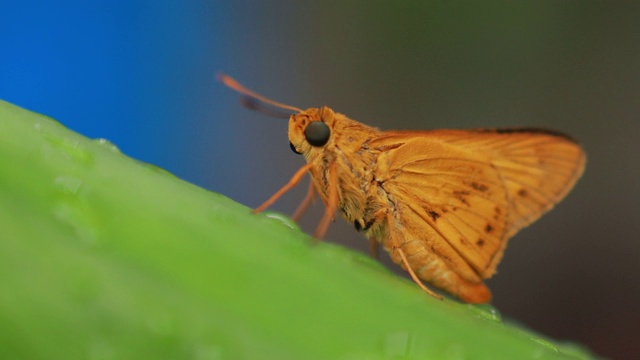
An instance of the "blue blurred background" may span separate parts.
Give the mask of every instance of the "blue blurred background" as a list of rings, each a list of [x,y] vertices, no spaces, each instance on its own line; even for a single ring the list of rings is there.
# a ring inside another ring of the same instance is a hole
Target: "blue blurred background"
[[[163,167],[183,179],[255,207],[286,182],[303,161],[289,150],[285,121],[250,112],[238,105],[238,96],[215,81],[215,72],[226,71],[249,87],[275,99],[302,108],[327,105],[359,121],[385,129],[406,129],[520,126],[551,127],[571,134],[582,141],[590,157],[584,177],[562,205],[511,241],[498,275],[489,282],[495,297],[494,303],[503,314],[551,337],[582,342],[600,354],[616,358],[629,358],[640,354],[637,336],[640,331],[640,223],[636,212],[640,197],[640,3],[539,1],[531,2],[477,2],[405,1],[298,2],[293,0],[268,2],[175,1],[4,1],[0,9],[0,98],[54,118],[70,128],[89,137],[109,139],[131,157]],[[337,220],[327,239],[365,250],[367,244],[349,225]],[[291,212],[307,186],[301,186],[275,206],[276,210]],[[305,217],[304,228],[312,229],[321,208]]]

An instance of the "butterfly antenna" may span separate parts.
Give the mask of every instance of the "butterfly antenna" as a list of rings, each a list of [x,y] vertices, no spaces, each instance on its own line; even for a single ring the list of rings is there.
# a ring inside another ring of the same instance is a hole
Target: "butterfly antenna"
[[[225,74],[219,73],[217,76],[218,80],[228,87],[248,97],[253,98],[262,102],[282,109],[291,110],[297,112],[302,112],[303,110],[299,108],[274,101],[263,96],[246,88],[231,77]],[[251,104],[246,107],[255,109],[261,111],[258,107],[253,104]]]
[[[242,95],[240,101],[241,105],[249,109],[272,117],[288,119],[290,117],[290,113],[266,105],[262,102],[252,97],[246,95]]]

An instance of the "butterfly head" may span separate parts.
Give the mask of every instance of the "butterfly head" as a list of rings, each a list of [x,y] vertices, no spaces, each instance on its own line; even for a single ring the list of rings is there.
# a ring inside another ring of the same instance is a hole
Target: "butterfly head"
[[[322,151],[326,147],[331,145],[333,141],[333,133],[335,122],[335,114],[329,107],[322,107],[320,108],[311,108],[292,115],[289,121],[289,129],[288,133],[291,149],[298,154],[302,154],[306,157],[318,151]]]

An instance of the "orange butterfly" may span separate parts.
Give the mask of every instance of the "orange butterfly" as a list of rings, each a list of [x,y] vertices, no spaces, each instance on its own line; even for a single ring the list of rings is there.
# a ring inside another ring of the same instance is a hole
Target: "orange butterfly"
[[[437,298],[442,298],[425,286],[424,281],[468,303],[484,303],[490,301],[491,293],[482,281],[494,275],[509,238],[549,210],[568,193],[582,173],[586,162],[585,154],[577,143],[567,135],[549,130],[525,128],[501,129],[406,131],[383,131],[364,125],[326,107],[301,109],[276,102],[247,89],[226,75],[220,75],[220,80],[229,87],[247,96],[279,108],[295,111],[289,118],[288,134],[292,150],[303,155],[307,162],[280,191],[255,210],[260,213],[289,189],[296,185],[308,171],[312,177],[312,186],[294,218],[303,213],[316,191],[326,205],[326,211],[314,235],[318,238],[323,237],[336,209],[374,244],[381,243],[392,259],[410,274],[413,279],[424,291]]]

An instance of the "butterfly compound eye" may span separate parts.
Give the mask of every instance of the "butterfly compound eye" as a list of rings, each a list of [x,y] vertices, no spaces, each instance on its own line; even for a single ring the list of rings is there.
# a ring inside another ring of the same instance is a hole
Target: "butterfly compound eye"
[[[320,147],[324,145],[328,142],[330,135],[330,130],[328,126],[323,122],[319,121],[315,121],[308,124],[304,131],[306,140],[310,143],[309,144],[315,147]]]

